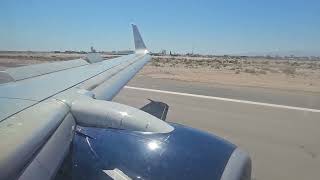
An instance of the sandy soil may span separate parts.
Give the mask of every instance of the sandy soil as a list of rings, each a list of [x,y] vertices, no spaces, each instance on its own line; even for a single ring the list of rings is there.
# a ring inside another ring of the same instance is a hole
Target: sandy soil
[[[143,68],[139,75],[155,78],[170,79],[185,81],[209,83],[213,84],[216,83],[229,85],[244,86],[260,87],[299,91],[316,92],[320,92],[320,61],[283,60],[260,58],[236,57],[214,57],[210,58],[190,57],[185,57],[155,56],[151,62]],[[81,58],[85,57],[85,54],[59,53],[46,53],[24,52],[19,53],[15,52],[2,52],[0,55],[0,71],[12,67],[55,61],[67,60]],[[103,55],[106,59],[114,56]]]
[[[303,91],[316,92],[320,92],[320,61],[308,61],[286,60],[279,60],[257,59],[253,58],[245,59],[237,59],[239,58],[227,59],[222,57],[218,58],[185,58],[181,57],[177,58],[158,57],[154,57],[152,62],[147,65],[139,74],[144,76],[148,76],[154,78],[160,78],[196,82],[225,84],[230,85],[247,86],[271,88],[289,90]]]

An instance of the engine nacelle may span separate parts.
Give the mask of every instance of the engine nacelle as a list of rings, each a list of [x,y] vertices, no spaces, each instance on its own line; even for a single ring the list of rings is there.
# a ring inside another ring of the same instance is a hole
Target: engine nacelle
[[[79,133],[75,134],[72,148],[69,167],[70,177],[76,180],[82,180],[93,179],[97,180],[114,179],[128,180],[135,179],[153,179],[157,180],[168,179],[180,179],[187,180],[191,179],[228,180],[251,180],[251,160],[247,153],[243,151],[234,145],[214,135],[181,125],[170,123],[175,129],[169,133],[144,133],[125,130],[105,129],[89,127],[79,127]]]
[[[147,113],[136,108],[121,104],[113,102],[93,99],[91,98],[82,98],[73,102],[71,106],[71,111],[76,120],[78,125],[90,127],[108,128],[123,129],[135,131],[149,132],[162,133],[167,133],[173,131],[173,127],[167,123]]]

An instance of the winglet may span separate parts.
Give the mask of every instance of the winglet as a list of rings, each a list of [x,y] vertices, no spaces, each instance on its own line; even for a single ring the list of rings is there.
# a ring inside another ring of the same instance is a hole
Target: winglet
[[[135,52],[137,53],[141,53],[145,54],[149,52],[147,49],[141,36],[137,26],[135,24],[131,24],[132,26],[134,40],[135,48]]]

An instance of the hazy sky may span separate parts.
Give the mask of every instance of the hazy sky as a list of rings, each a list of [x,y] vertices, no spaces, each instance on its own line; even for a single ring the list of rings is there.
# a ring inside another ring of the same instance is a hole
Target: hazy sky
[[[133,48],[132,37],[130,23],[134,22],[138,25],[147,45],[151,51],[158,51],[164,49],[180,52],[185,52],[193,50],[197,53],[208,53],[229,54],[255,52],[294,51],[320,52],[320,1],[303,0],[299,1],[291,0],[267,0],[263,1],[257,0],[221,0],[217,1],[211,0],[176,1],[170,0],[149,1],[137,0],[118,1],[96,0],[77,0],[73,1],[52,0],[48,1],[40,0],[1,0],[0,5],[0,50],[89,50],[89,46],[93,46],[98,50],[119,50]]]

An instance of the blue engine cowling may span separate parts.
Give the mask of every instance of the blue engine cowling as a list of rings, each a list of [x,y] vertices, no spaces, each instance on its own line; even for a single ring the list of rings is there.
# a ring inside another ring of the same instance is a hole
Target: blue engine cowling
[[[73,146],[71,151],[70,170],[72,179],[94,179],[98,180],[103,179],[111,179],[109,172],[116,170],[122,174],[120,176],[132,179],[250,179],[251,173],[251,162],[249,157],[241,151],[234,145],[216,136],[195,129],[180,125],[171,123],[174,128],[172,132],[163,134],[159,133],[144,133],[125,130],[109,129],[86,127],[79,126],[73,142]]]

